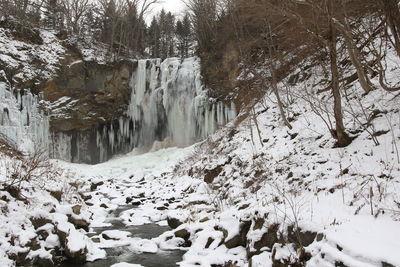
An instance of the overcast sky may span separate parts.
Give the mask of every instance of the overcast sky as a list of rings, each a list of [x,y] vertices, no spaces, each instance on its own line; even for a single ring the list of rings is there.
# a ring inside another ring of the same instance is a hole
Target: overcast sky
[[[157,5],[153,10],[152,14],[158,13],[163,7],[166,11],[170,11],[175,14],[180,15],[185,8],[185,4],[181,1],[183,0],[162,0],[162,3]]]

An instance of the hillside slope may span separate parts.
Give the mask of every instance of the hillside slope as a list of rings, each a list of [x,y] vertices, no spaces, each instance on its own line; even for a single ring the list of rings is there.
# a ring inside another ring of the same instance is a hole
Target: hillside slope
[[[256,76],[262,78],[247,88],[253,102],[244,108],[237,118],[204,141],[186,149],[171,148],[143,155],[129,154],[95,166],[39,159],[44,165],[32,173],[28,172],[32,159],[4,143],[0,145],[0,265],[9,266],[29,264],[50,265],[68,259],[77,264],[107,258],[106,248],[127,247],[128,253],[159,253],[173,249],[185,252],[179,266],[384,266],[400,266],[399,246],[400,224],[400,127],[399,90],[383,90],[381,81],[393,88],[399,87],[400,59],[385,38],[371,38],[368,44],[386,48],[378,57],[382,75],[372,67],[367,71],[373,90],[367,93],[360,87],[354,67],[349,62],[347,52],[341,49],[338,58],[342,80],[340,89],[344,124],[351,140],[350,145],[338,148],[335,138],[334,102],[330,86],[329,60],[324,50],[297,59],[277,85],[283,106],[279,109],[277,96],[265,88],[272,75],[266,63],[256,61],[255,68],[248,72],[243,65],[237,83],[244,84]],[[42,86],[54,102],[52,113],[60,118],[58,125],[68,131],[75,129],[73,114],[81,121],[91,108],[75,113],[80,108],[62,109],[78,103],[83,107],[97,96],[97,108],[111,116],[105,120],[112,120],[120,110],[113,105],[114,96],[101,86],[101,92],[88,88],[85,81],[95,81],[99,72],[103,83],[113,75],[112,89],[122,89],[117,102],[126,107],[126,97],[132,89],[127,86],[131,68],[142,65],[140,100],[146,103],[152,99],[142,98],[146,91],[148,61],[117,63],[122,70],[111,75],[103,60],[84,47],[65,55],[68,46],[49,31],[22,32],[34,41],[30,44],[8,25],[0,27],[0,64],[4,70],[0,72],[0,123],[8,127],[10,114],[16,114],[17,128],[27,130],[14,145],[33,146],[32,142],[18,142],[31,135],[47,136],[41,125],[29,129],[30,120],[44,116],[36,105],[38,100],[27,90]],[[149,224],[169,225],[172,229],[151,240],[138,239],[120,231],[110,238],[96,231],[96,227],[109,226],[110,214],[118,212],[122,207],[126,209],[118,214],[122,227]],[[179,115],[186,115],[172,98],[170,106],[174,108],[172,122],[183,125]],[[55,79],[44,85],[37,78],[42,74],[48,80],[61,72],[68,73],[64,81]],[[210,118],[230,119],[222,108],[213,108]],[[103,116],[96,115],[79,126],[97,125]],[[365,53],[365,61],[375,61],[375,55]],[[156,113],[151,110],[145,114],[151,122]],[[186,126],[180,126],[178,134],[187,135]],[[177,62],[175,70],[183,69],[177,59],[171,59]],[[12,134],[16,132],[15,128],[4,128]],[[118,136],[104,131],[113,140]],[[24,107],[25,99],[28,105],[35,113]],[[67,90],[58,83],[67,82]],[[192,85],[201,79],[190,79]],[[207,114],[206,110],[199,110],[199,114]],[[282,113],[288,119],[285,126]],[[291,58],[294,54],[288,53],[284,57]],[[95,69],[86,73],[88,66]],[[106,100],[107,108],[101,109]],[[262,92],[263,97],[255,99]],[[67,150],[70,142],[65,142]]]
[[[183,266],[232,263],[226,266],[244,266],[249,263],[253,266],[400,266],[400,258],[397,251],[400,244],[394,237],[400,234],[399,216],[400,212],[400,155],[398,150],[400,135],[399,93],[377,89],[364,96],[357,82],[346,88],[344,119],[353,140],[346,148],[336,148],[334,140],[326,125],[333,116],[329,93],[314,94],[325,87],[319,81],[323,79],[322,70],[317,66],[309,68],[306,59],[299,68],[279,85],[283,88],[293,76],[305,77],[282,93],[281,98],[285,100],[288,117],[293,129],[289,130],[283,123],[273,94],[266,94],[244,120],[240,117],[196,148],[196,153],[176,168],[180,174],[190,176],[204,181],[187,200],[188,215],[181,217],[188,222],[177,229],[190,232],[190,240],[193,244],[184,258]],[[399,58],[393,53],[387,56],[389,82],[396,85],[399,72]],[[371,80],[375,88],[379,88],[378,78]]]

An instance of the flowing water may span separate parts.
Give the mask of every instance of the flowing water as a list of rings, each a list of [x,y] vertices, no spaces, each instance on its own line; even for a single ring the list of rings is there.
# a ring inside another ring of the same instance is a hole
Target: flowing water
[[[134,264],[139,264],[146,267],[172,267],[177,266],[177,262],[181,262],[184,251],[177,250],[169,251],[163,251],[159,250],[156,254],[150,253],[146,253],[138,254],[129,250],[129,246],[121,247],[106,249],[107,253],[107,258],[102,260],[80,264],[65,262],[58,266],[63,267],[108,267],[114,264],[122,262]],[[157,224],[148,224],[137,226],[127,226],[118,218],[120,213],[133,208],[133,206],[122,206],[115,210],[108,221],[112,224],[111,226],[98,228],[94,228],[94,231],[98,234],[108,230],[119,230],[131,233],[131,237],[136,237],[144,239],[152,239],[171,229],[167,226],[161,226]]]

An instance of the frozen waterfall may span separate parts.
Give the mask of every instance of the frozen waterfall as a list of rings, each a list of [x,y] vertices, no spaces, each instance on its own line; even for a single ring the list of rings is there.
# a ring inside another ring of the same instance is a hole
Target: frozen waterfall
[[[141,126],[139,138],[141,145],[150,145],[158,139],[162,138],[169,137],[173,145],[182,146],[187,146],[198,140],[206,138],[210,134],[216,131],[217,127],[225,124],[236,116],[236,111],[233,104],[226,106],[224,103],[215,101],[207,96],[207,91],[201,81],[200,70],[200,64],[198,58],[189,58],[182,61],[177,58],[170,58],[162,62],[159,60],[140,60],[138,66],[137,70],[132,77],[131,84],[133,90],[129,108],[127,113],[128,117]]]
[[[115,155],[129,152],[136,148],[143,148],[143,150],[158,149],[171,146],[183,147],[204,139],[236,116],[236,109],[233,103],[225,103],[209,97],[207,90],[201,81],[200,68],[200,60],[194,57],[189,59],[170,58],[163,61],[156,59],[139,60],[137,65],[132,72],[130,83],[132,90],[130,101],[124,116],[86,131],[75,131],[60,133],[50,133],[49,118],[40,111],[39,104],[39,98],[28,91],[13,91],[7,82],[0,82],[0,134],[17,145],[24,150],[28,150],[38,146],[48,149],[51,157],[74,162],[94,163],[103,162]]]
[[[207,91],[201,81],[200,68],[200,62],[198,58],[194,57],[182,60],[178,58],[170,58],[163,61],[156,59],[139,60],[137,68],[132,75],[130,83],[132,90],[130,103],[125,116],[108,125],[100,127],[96,133],[96,140],[99,151],[99,161],[106,161],[111,155],[130,151],[135,147],[140,147],[157,149],[168,146],[186,146],[203,139],[231,120],[236,116],[236,109],[234,103],[227,104],[208,97]]]
[[[37,150],[48,151],[50,143],[50,136],[49,119],[39,110],[39,98],[27,90],[13,90],[7,81],[4,72],[0,72],[1,81],[0,82],[0,135],[5,139],[21,150],[27,152],[31,152],[36,149]]]

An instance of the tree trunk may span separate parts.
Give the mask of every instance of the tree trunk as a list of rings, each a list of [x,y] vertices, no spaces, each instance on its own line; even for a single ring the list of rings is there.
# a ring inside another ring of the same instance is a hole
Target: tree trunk
[[[373,90],[373,89],[370,82],[368,77],[365,72],[363,66],[361,62],[361,54],[357,46],[354,41],[353,36],[352,36],[350,27],[349,27],[345,21],[343,25],[339,22],[334,22],[334,24],[344,36],[345,43],[347,47],[349,54],[350,59],[357,72],[359,82],[365,93],[368,93]]]
[[[291,130],[293,128],[286,116],[284,109],[283,104],[280,97],[278,88],[277,83],[278,85],[276,74],[276,70],[273,57],[272,50],[274,50],[274,45],[272,37],[272,31],[270,23],[265,23],[268,25],[269,33],[269,43],[268,47],[269,57],[270,68],[272,81],[272,88],[277,100],[277,102],[280,113],[281,118],[285,125],[287,127]]]
[[[257,114],[256,114],[254,106],[253,105],[252,112],[252,117],[255,124],[259,139],[259,140],[261,147],[264,147],[264,144],[262,140],[263,140],[261,135],[261,131],[257,120]]]
[[[337,60],[336,35],[336,31],[331,22],[330,28],[331,38],[329,41],[330,64],[332,77],[332,91],[334,99],[334,118],[335,116],[336,129],[335,133],[332,133],[337,140],[337,145],[340,147],[345,147],[351,143],[351,139],[345,131],[343,120],[342,106],[340,90],[339,81],[339,74]]]
[[[400,28],[400,13],[398,5],[397,0],[381,0],[383,4],[383,9],[386,19],[386,21],[392,33],[394,40],[394,45],[397,53],[400,58],[400,32],[399,34]]]
[[[278,89],[276,85],[273,85],[273,90],[276,97],[278,106],[280,113],[281,118],[287,128],[288,127],[290,130],[293,129],[292,125],[291,125],[286,116],[285,113],[283,106],[283,104],[280,97]]]

